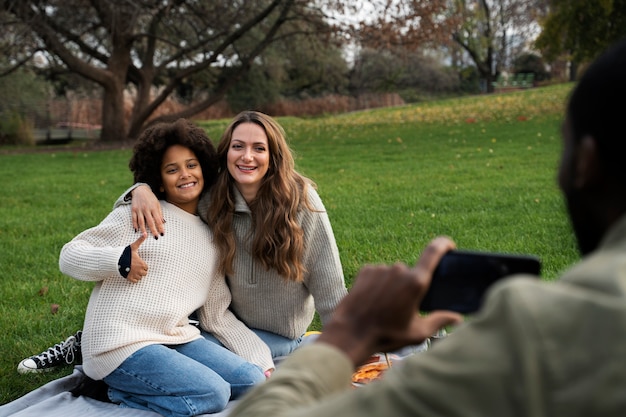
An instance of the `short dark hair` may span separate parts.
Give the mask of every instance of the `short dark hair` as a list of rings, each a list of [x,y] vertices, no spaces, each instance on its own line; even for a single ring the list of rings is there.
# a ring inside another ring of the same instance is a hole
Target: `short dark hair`
[[[571,96],[567,110],[568,120],[572,129],[573,139],[577,142],[587,135],[594,137],[597,143],[600,158],[607,170],[622,181],[626,182],[626,172],[624,160],[626,153],[626,37],[608,49],[587,68]]]
[[[171,123],[159,123],[146,129],[137,140],[133,150],[133,154],[129,162],[129,168],[134,174],[134,182],[147,183],[159,199],[164,199],[164,194],[160,190],[161,182],[161,165],[164,154],[168,148],[174,145],[180,145],[191,149],[198,159],[202,170],[206,190],[216,181],[218,170],[218,163],[217,154],[214,146],[204,130],[186,119],[180,119]]]

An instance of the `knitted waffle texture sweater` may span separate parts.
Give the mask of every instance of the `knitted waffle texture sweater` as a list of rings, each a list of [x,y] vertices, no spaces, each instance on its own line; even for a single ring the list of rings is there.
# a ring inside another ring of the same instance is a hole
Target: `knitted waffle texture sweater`
[[[62,272],[76,279],[95,282],[86,312],[82,341],[83,369],[89,377],[98,380],[107,376],[135,351],[152,344],[172,345],[185,343],[200,337],[199,330],[188,322],[188,315],[199,309],[203,327],[212,332],[232,350],[266,370],[273,367],[271,355],[266,345],[228,310],[230,295],[223,276],[217,273],[216,251],[211,232],[200,218],[162,200],[163,215],[167,218],[168,232],[158,239],[147,238],[139,248],[139,254],[148,265],[149,272],[139,283],[132,283],[121,276],[118,270],[118,261],[125,247],[134,242],[140,235],[133,230],[130,206],[121,206],[115,209],[98,225],[79,234],[62,248],[59,263]]]

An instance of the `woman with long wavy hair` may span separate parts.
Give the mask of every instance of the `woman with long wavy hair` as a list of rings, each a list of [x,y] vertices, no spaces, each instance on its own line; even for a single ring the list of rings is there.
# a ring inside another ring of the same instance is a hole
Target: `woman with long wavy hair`
[[[236,116],[226,129],[217,147],[220,173],[209,198],[201,201],[201,213],[206,212],[206,221],[212,229],[220,252],[220,268],[224,272],[232,294],[231,307],[237,316],[260,336],[269,346],[275,357],[289,354],[301,341],[317,310],[323,324],[328,321],[335,307],[347,292],[336,243],[326,211],[313,182],[295,171],[293,154],[287,143],[283,128],[272,118],[260,112],[246,111]]]
[[[283,128],[272,118],[260,112],[245,111],[235,117],[225,131],[217,147],[220,164],[220,174],[208,200],[203,200],[200,210],[207,213],[206,219],[213,231],[221,256],[220,267],[226,276],[233,298],[231,307],[240,319],[256,332],[270,347],[275,357],[288,354],[297,347],[317,310],[323,323],[327,322],[337,304],[347,293],[337,247],[328,216],[313,182],[295,171],[293,153],[288,146]]]

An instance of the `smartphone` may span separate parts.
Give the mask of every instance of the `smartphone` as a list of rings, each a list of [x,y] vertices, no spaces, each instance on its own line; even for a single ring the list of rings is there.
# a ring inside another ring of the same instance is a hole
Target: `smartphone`
[[[525,255],[457,250],[452,250],[445,254],[436,268],[433,275],[430,287],[420,306],[420,310],[426,312],[437,310],[449,310],[464,314],[470,314],[475,312],[480,308],[485,292],[494,282],[511,275],[519,273],[529,274],[539,277],[541,266],[540,259],[533,255]]]

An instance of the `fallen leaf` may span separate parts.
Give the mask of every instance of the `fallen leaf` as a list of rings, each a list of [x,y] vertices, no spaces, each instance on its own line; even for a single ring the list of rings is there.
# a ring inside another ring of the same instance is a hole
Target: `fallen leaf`
[[[41,296],[45,296],[48,292],[48,288],[49,290],[48,286],[45,286],[41,288],[38,293]]]
[[[53,315],[57,313],[59,309],[59,304],[51,304],[50,307],[51,314],[53,314]]]

